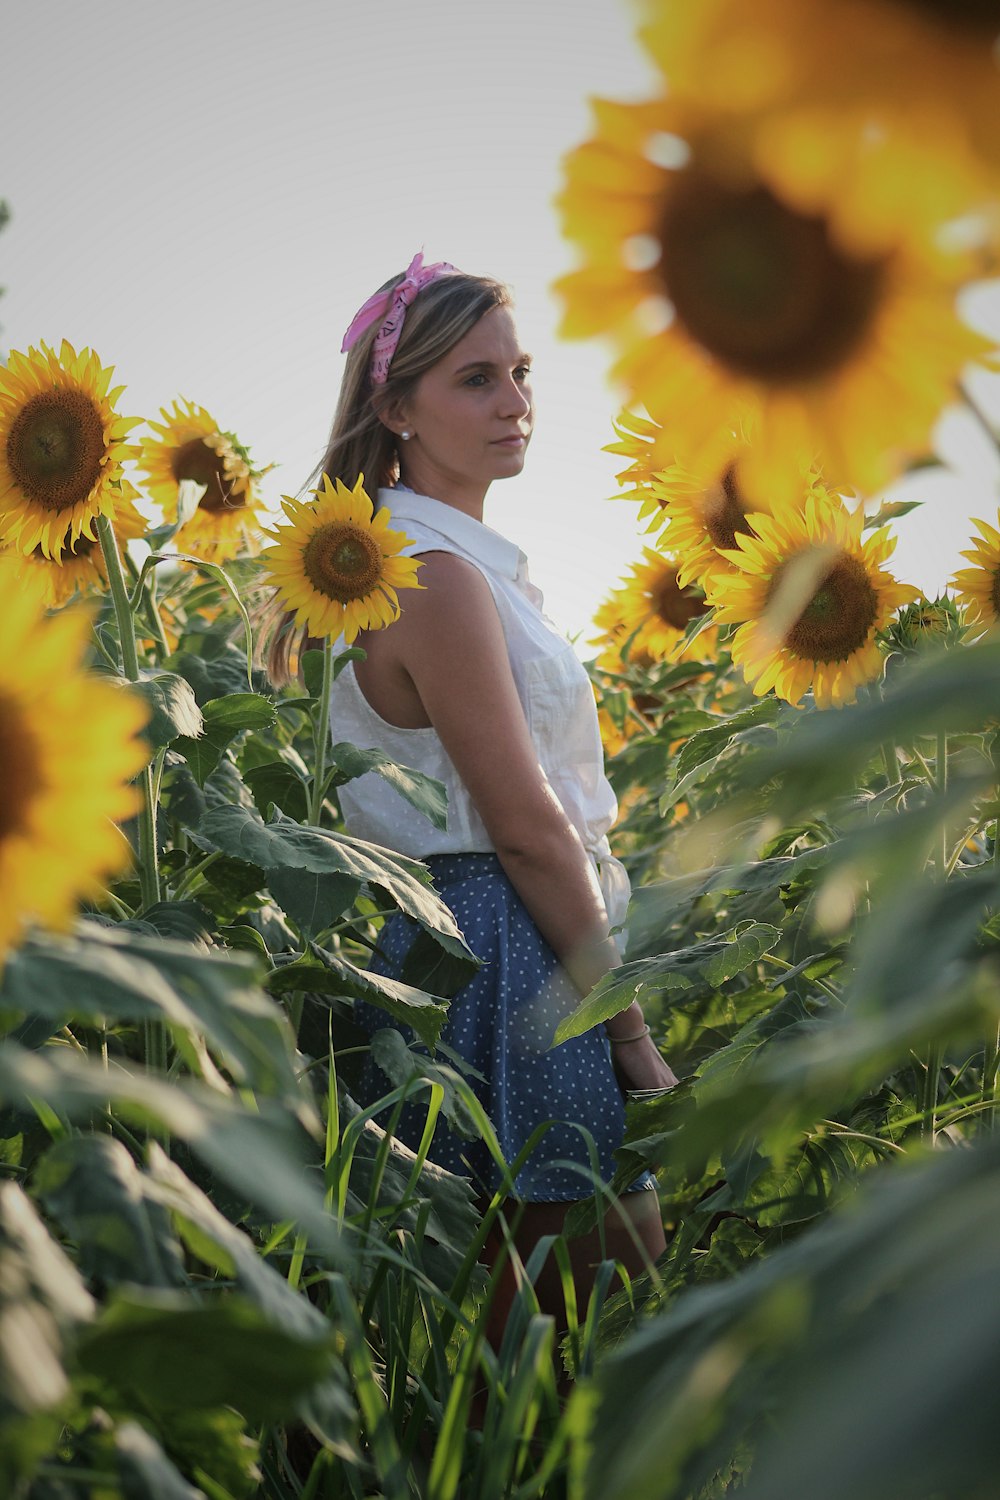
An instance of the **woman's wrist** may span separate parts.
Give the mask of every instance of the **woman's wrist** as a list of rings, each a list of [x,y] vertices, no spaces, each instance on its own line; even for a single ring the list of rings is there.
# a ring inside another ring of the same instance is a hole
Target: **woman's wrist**
[[[632,1040],[639,1040],[650,1033],[642,1009],[638,1002],[633,1001],[627,1008],[605,1021],[605,1029],[610,1041],[616,1043]]]

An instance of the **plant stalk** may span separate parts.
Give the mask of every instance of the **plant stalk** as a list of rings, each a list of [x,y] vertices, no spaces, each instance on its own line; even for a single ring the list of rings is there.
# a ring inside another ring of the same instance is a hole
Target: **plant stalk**
[[[324,788],[326,776],[327,752],[330,736],[329,720],[334,661],[332,643],[329,637],[324,640],[323,653],[323,673],[320,700],[314,724],[314,774],[310,794],[308,813],[308,823],[313,826],[320,826],[324,796]]]
[[[941,1045],[934,1045],[928,1051],[922,1101],[923,1109],[922,1134],[933,1144],[937,1127],[937,1113],[942,1057]],[[948,786],[947,735],[943,729],[937,734],[936,779],[937,789],[943,801]],[[947,879],[949,858],[947,829],[942,810],[942,819],[940,843],[935,862],[941,880]]]

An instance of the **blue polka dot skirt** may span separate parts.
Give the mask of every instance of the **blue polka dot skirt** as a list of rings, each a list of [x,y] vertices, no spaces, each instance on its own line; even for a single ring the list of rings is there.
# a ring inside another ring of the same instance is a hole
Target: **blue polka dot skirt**
[[[604,1183],[611,1179],[624,1128],[624,1104],[611,1064],[609,1043],[603,1025],[548,1051],[558,1021],[577,1007],[579,998],[493,853],[435,855],[426,859],[437,889],[454,914],[464,937],[484,967],[453,997],[441,1039],[483,1076],[468,1079],[493,1124],[504,1160],[511,1166],[539,1124],[554,1120],[515,1176],[516,1193],[525,1201],[572,1201],[594,1192],[594,1163]],[[449,1171],[471,1176],[478,1191],[492,1193],[500,1184],[500,1173],[483,1141],[462,1138],[440,1117],[428,1155]],[[400,914],[386,922],[370,970],[395,978],[418,929],[412,920]],[[426,1102],[405,1105],[394,1133],[413,1150],[418,1148],[426,1121]],[[361,1084],[362,1103],[374,1104],[392,1085],[369,1057]],[[355,1006],[356,1020],[370,1034],[393,1024],[384,1012],[360,1000]],[[628,1190],[654,1188],[654,1178],[646,1171]]]

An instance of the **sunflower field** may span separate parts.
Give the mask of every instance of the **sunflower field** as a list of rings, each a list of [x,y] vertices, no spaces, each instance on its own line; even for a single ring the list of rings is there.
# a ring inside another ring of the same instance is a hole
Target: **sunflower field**
[[[596,612],[592,676],[620,818],[613,837],[634,881],[625,958],[560,1025],[553,1046],[639,1001],[681,1083],[660,1097],[632,1097],[614,1190],[655,1171],[669,1248],[645,1276],[623,1284],[605,1262],[588,1305],[576,1305],[566,1239],[592,1228],[609,1187],[600,1185],[524,1266],[500,1348],[484,1337],[501,1267],[488,1271],[487,1240],[506,1233],[507,1194],[483,1207],[428,1151],[436,1123],[500,1151],[471,1079],[442,1039],[450,1000],[477,964],[423,864],[345,834],[337,789],[374,772],[439,828],[448,816],[441,785],[329,730],[330,687],[364,630],[391,628],[419,579],[390,514],[338,479],[266,516],[250,449],[186,397],[143,423],[95,351],[40,343],[0,367],[0,1173],[0,1495],[15,1500],[530,1500],[710,1500],[994,1500],[1000,1456],[993,1393],[1000,1362],[1000,510],[979,520],[945,593],[930,601],[893,567],[893,546],[913,503],[884,491],[935,457],[932,429],[946,407],[964,402],[1000,453],[1000,433],[978,399],[1000,354],[964,314],[963,294],[995,274],[1000,238],[1000,6],[977,0],[639,0],[637,37],[663,79],[656,98],[594,101],[592,135],[566,157],[557,209],[578,263],[556,282],[566,338],[604,336],[624,405],[606,438],[623,463],[614,504],[636,539],[636,563]],[[383,920],[401,910],[420,931],[399,981],[366,969]],[[359,998],[386,1012],[371,1046],[386,1083],[378,1112],[353,1097],[368,1041],[351,1020]],[[533,1287],[548,1256],[564,1278],[567,1333],[540,1311]],[[428,1118],[417,1154],[393,1139],[392,1120],[415,1099]],[[278,627],[290,673],[264,671],[261,642]]]

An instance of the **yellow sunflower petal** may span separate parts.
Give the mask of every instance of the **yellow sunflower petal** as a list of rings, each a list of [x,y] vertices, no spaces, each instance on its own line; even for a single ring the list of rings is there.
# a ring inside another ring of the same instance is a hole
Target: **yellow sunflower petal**
[[[311,504],[301,504],[286,496],[282,503],[288,522],[266,532],[274,544],[263,553],[264,566],[288,609],[296,612],[296,623],[317,637],[342,634],[349,645],[362,630],[380,629],[399,617],[396,589],[421,586],[416,579],[419,561],[396,555],[410,540],[375,517],[371,501],[363,487],[363,475],[350,490],[338,479],[334,485],[325,474]]]
[[[0,537],[5,545],[26,553],[39,549],[44,556],[58,559],[63,548],[74,544],[81,535],[92,536],[94,518],[101,514],[113,518],[130,489],[123,480],[122,466],[135,452],[123,439],[137,421],[118,417],[113,402],[121,388],[108,392],[111,373],[88,348],[78,353],[64,340],[58,355],[45,344],[24,354],[13,350],[6,368],[0,367]]]
[[[881,567],[888,539],[880,532],[866,542],[862,537],[863,513],[851,512],[840,497],[816,483],[797,512],[783,510],[778,516],[754,515],[752,536],[737,535],[737,546],[726,553],[734,572],[714,574],[705,592],[720,621],[739,625],[731,643],[732,657],[757,696],[771,690],[791,703],[798,703],[811,685],[816,705],[824,709],[853,701],[860,685],[877,677],[882,669],[877,637],[900,606],[919,596],[917,591],[899,583]]]
[[[146,476],[148,493],[162,507],[167,522],[177,522],[180,485],[185,480],[206,487],[195,509],[177,532],[174,543],[179,551],[188,551],[215,561],[224,561],[242,552],[255,552],[259,546],[259,512],[262,505],[258,482],[262,473],[253,467],[247,451],[231,433],[224,433],[206,409],[179,398],[170,409],[161,410],[162,423],[148,423],[152,435],[142,443],[138,461]]]
[[[84,664],[91,624],[85,612],[71,610],[45,620],[43,591],[35,579],[21,574],[13,557],[0,558],[0,616],[6,646],[0,666],[0,764],[0,957],[23,936],[30,924],[67,927],[81,900],[98,898],[106,880],[126,870],[131,851],[116,824],[137,812],[137,795],[130,782],[149,757],[137,736],[148,716],[141,699],[87,671]]]
[[[942,213],[955,205],[948,154],[925,138],[922,148],[869,138],[857,113],[802,106],[779,116],[738,116],[676,91],[656,102],[654,131],[650,104],[618,106],[613,128],[607,110],[599,112],[590,152],[568,156],[565,187],[559,198],[566,233],[581,249],[584,264],[558,282],[565,336],[610,335],[617,353],[612,375],[670,434],[673,460],[689,468],[723,468],[740,454],[739,428],[748,420],[757,434],[741,462],[741,485],[758,505],[794,504],[801,466],[816,462],[827,475],[866,494],[884,486],[929,445],[932,426],[967,360],[986,355],[990,343],[960,322],[955,293],[977,275],[982,262],[942,239]],[[657,139],[667,135],[687,144],[688,159],[669,167],[655,166]],[[983,217],[982,254],[995,254],[1000,234],[996,221]],[[592,162],[606,157],[617,165],[614,177],[593,172]],[[621,127],[631,110],[634,129]]]

